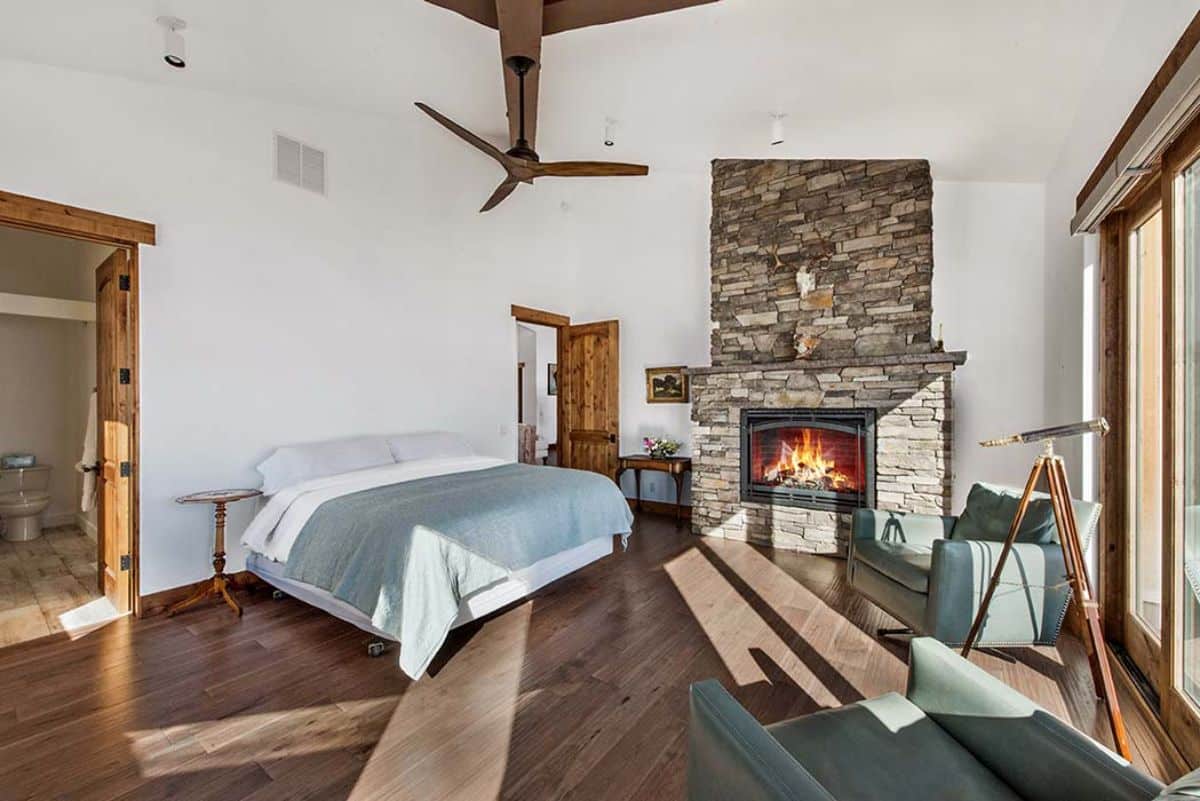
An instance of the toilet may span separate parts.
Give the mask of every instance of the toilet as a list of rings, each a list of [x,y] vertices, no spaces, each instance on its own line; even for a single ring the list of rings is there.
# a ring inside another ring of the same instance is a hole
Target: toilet
[[[11,541],[27,541],[37,539],[41,534],[42,514],[50,504],[49,482],[50,478],[50,466],[39,465],[34,467],[6,469],[0,469],[0,519],[4,527],[4,539]]]

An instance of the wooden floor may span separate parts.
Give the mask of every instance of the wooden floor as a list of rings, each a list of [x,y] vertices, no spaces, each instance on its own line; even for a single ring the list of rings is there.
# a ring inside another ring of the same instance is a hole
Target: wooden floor
[[[121,620],[78,640],[56,635],[0,650],[0,796],[6,799],[170,799],[240,801],[275,799],[679,799],[683,795],[686,752],[687,685],[700,678],[717,677],[760,719],[769,722],[904,688],[906,648],[874,640],[871,631],[892,621],[845,587],[841,560],[762,550],[678,532],[667,519],[642,516],[627,553],[618,552],[482,623],[454,631],[432,674],[415,683],[402,677],[391,654],[379,660],[364,656],[365,634],[299,602],[251,594],[241,622],[217,605],[173,619]],[[1104,736],[1080,643],[1065,637],[1059,649],[1016,649],[1017,665],[979,654],[979,663],[1083,730]],[[1161,750],[1131,702],[1126,704],[1138,764],[1160,776],[1182,772]]]
[[[97,586],[97,542],[86,536],[78,526],[70,525],[45,530],[39,538],[26,542],[11,542],[0,540],[0,647],[65,630],[61,615],[99,597]]]

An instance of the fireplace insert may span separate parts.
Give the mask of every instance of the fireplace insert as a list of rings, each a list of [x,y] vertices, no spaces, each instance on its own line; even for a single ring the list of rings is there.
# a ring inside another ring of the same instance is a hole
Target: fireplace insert
[[[741,412],[741,498],[746,501],[833,511],[846,511],[875,505],[875,409],[746,409]]]

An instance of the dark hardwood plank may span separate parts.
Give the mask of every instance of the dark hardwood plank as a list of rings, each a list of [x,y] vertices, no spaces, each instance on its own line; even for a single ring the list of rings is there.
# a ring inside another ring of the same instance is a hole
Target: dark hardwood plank
[[[904,687],[907,653],[903,645],[876,641],[873,630],[892,621],[845,586],[841,560],[764,550],[740,543],[699,538],[675,528],[670,518],[641,515],[628,552],[619,552],[488,618],[453,632],[431,675],[412,683],[400,673],[393,658],[366,659],[367,634],[298,602],[244,592],[245,616],[238,622],[217,605],[171,618],[123,619],[76,641],[57,635],[0,650],[0,783],[6,799],[70,798],[74,801],[186,798],[258,801],[277,799],[630,799],[682,797],[686,759],[687,684],[700,678],[717,677],[761,720],[771,722]],[[1093,736],[1107,736],[1103,710],[1097,708],[1081,643],[1065,637],[1057,649],[1018,649],[1015,665],[978,653],[976,662]],[[1131,740],[1138,764],[1165,778],[1184,768],[1165,750],[1135,704],[1128,703]]]

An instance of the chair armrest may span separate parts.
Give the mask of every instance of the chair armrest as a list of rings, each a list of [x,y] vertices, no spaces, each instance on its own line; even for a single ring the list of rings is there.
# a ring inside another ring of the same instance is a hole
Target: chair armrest
[[[687,801],[743,801],[748,798],[760,801],[834,801],[833,797],[784,749],[782,745],[715,680],[707,680],[691,685],[687,780]]]
[[[933,541],[948,537],[958,517],[906,513],[873,509],[858,509],[853,513],[851,540],[864,539],[901,542],[923,545],[932,545]]]
[[[1093,801],[1150,801],[1163,786],[1096,742],[1068,725],[986,672],[931,638],[916,638],[911,645],[907,697],[1022,797],[1031,801],[1060,801],[1069,797]]]
[[[982,645],[1004,645],[1055,644],[1065,614],[1070,594],[1061,547],[1056,543],[1015,543],[1005,565],[978,641]],[[1003,548],[1003,542],[983,540],[941,540],[933,544],[924,631],[944,643],[957,644],[965,641]]]

